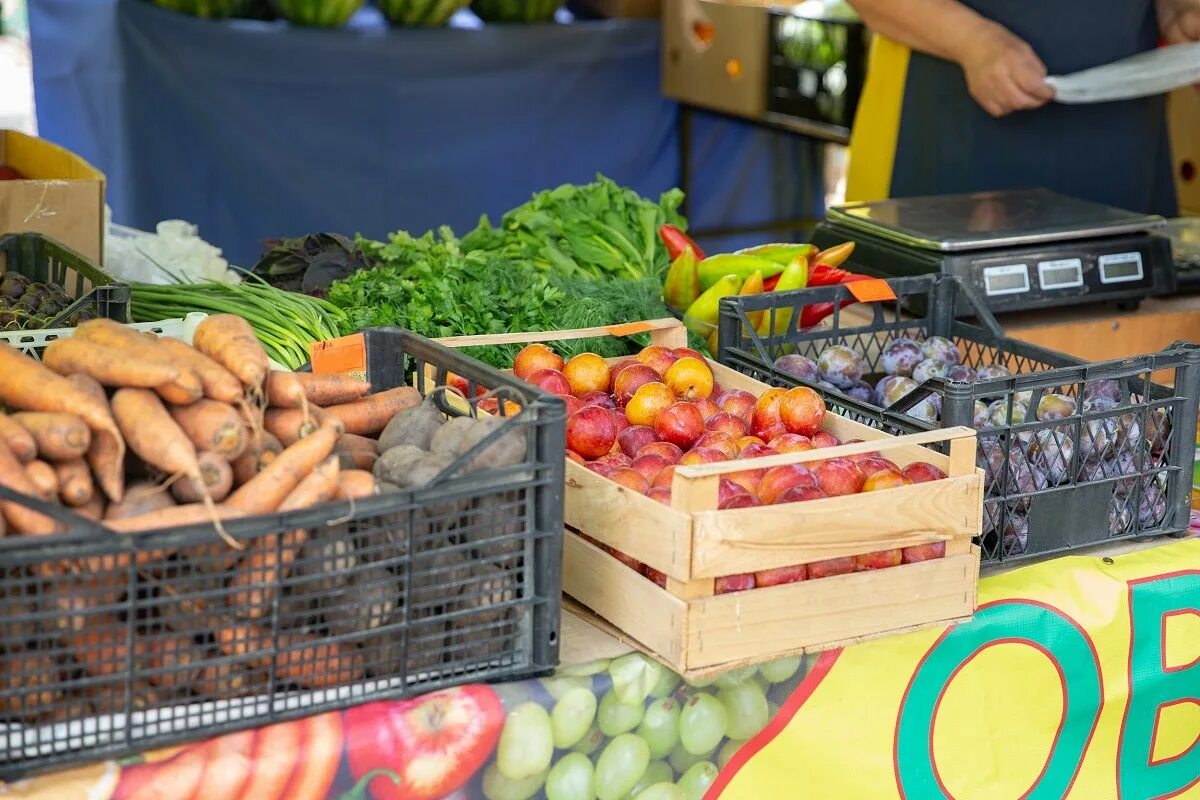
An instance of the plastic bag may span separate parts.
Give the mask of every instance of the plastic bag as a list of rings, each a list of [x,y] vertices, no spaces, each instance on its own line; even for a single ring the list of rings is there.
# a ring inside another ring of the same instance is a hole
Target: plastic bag
[[[1050,76],[1046,82],[1056,90],[1056,102],[1067,104],[1109,102],[1162,94],[1192,84],[1200,84],[1200,41],[1164,47],[1142,53],[1105,65],[1063,76]]]
[[[158,223],[155,234],[111,223],[109,216],[105,244],[105,269],[112,276],[122,281],[153,284],[196,283],[211,281],[230,283],[240,283],[240,277],[221,256],[221,250],[200,239],[196,225],[180,220],[168,220]]]

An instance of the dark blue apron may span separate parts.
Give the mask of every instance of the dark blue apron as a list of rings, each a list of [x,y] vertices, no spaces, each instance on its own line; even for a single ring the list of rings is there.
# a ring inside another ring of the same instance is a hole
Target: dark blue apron
[[[956,64],[914,52],[909,63],[890,193],[897,197],[1011,188],[1046,187],[1062,193],[1139,212],[1176,216],[1177,210],[1164,96],[1120,102],[1073,106],[1054,103],[1033,111],[1022,111],[994,120],[970,97],[961,68]],[[1003,25],[1030,44],[1052,75],[1063,75],[1155,48],[1158,34],[1153,0],[965,0],[967,5]]]

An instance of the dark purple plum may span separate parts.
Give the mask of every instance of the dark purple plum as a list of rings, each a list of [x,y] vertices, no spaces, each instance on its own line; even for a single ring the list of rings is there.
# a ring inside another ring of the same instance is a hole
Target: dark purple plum
[[[884,407],[889,407],[897,402],[917,388],[918,384],[910,378],[904,377],[899,377],[885,386],[882,398]]]
[[[1068,432],[1056,430],[1044,429],[1038,431],[1028,447],[1027,452],[1031,468],[1044,475],[1050,485],[1060,485],[1068,481],[1071,474],[1074,451],[1074,441]]]
[[[829,382],[840,388],[849,388],[862,379],[864,369],[861,355],[852,348],[838,345],[825,349],[819,356],[817,365],[822,377]]]
[[[948,381],[967,383],[975,383],[978,378],[977,372],[970,367],[961,364],[957,364],[950,367],[945,375]]]
[[[982,533],[992,533],[999,527],[1002,515],[1002,502],[994,501],[989,501],[984,503],[983,524]]]
[[[794,377],[815,382],[819,380],[819,371],[816,363],[804,356],[797,354],[789,354],[780,357],[775,361],[774,366],[778,370]]]
[[[1060,420],[1073,415],[1076,409],[1075,399],[1062,394],[1051,393],[1042,396],[1038,403],[1036,418],[1040,420]]]
[[[945,362],[937,359],[925,359],[914,368],[911,378],[919,384],[921,384],[934,377],[943,377],[947,374],[949,367]]]
[[[1105,398],[1111,400],[1113,406],[1120,404],[1122,397],[1121,387],[1119,381],[1110,379],[1091,381],[1084,386],[1082,393],[1083,401]]]
[[[1165,493],[1156,485],[1152,484],[1144,488],[1139,505],[1138,522],[1142,528],[1151,528],[1160,524],[1166,516],[1166,500]]]
[[[925,339],[921,346],[924,358],[940,360],[949,366],[957,364],[962,360],[956,345],[950,340],[944,337],[933,336]]]
[[[873,389],[869,383],[860,380],[852,386],[845,390],[846,394],[865,403],[872,403],[873,399]]]
[[[1112,438],[1109,425],[1106,420],[1091,420],[1084,423],[1080,439],[1079,457],[1081,461],[1098,462],[1110,453],[1112,444]]]
[[[1133,525],[1133,515],[1128,506],[1128,502],[1122,497],[1114,496],[1110,502],[1108,512],[1108,521],[1110,534],[1116,536],[1129,532]]]
[[[902,376],[889,375],[880,379],[876,384],[873,391],[873,402],[877,405],[886,406],[884,399],[888,389],[892,383],[903,379]]]
[[[1010,377],[1011,373],[1008,369],[1000,365],[992,364],[979,367],[977,371],[977,380],[982,381],[991,380],[999,378]]]
[[[1112,410],[1118,406],[1119,402],[1110,397],[1104,396],[1092,397],[1084,396],[1081,407],[1084,414],[1094,413],[1101,413]]]
[[[1115,421],[1115,447],[1121,452],[1134,452],[1138,449],[1145,449],[1145,444],[1142,434],[1142,428],[1137,414],[1131,412],[1124,414]]]
[[[1003,555],[1011,557],[1023,554],[1026,550],[1028,542],[1029,527],[1027,517],[1024,512],[1013,510],[1009,514],[1004,526],[1002,541]]]
[[[880,366],[888,375],[910,376],[915,368],[925,357],[920,344],[909,338],[900,338],[895,340],[881,353]]]
[[[1167,409],[1160,407],[1150,411],[1147,417],[1145,441],[1152,451],[1160,451],[1166,447],[1170,439],[1171,423]]]
[[[996,427],[1006,427],[1011,424],[1020,424],[1025,422],[1027,413],[1027,405],[1018,402],[1014,403],[1010,421],[1009,414],[1008,401],[1004,399],[994,401],[989,407],[992,425]]]
[[[988,405],[981,400],[974,401],[974,413],[973,426],[977,429],[990,427],[990,411]]]
[[[833,384],[823,379],[818,381],[818,385],[823,388],[831,390],[839,390],[839,388]]]
[[[1138,466],[1133,453],[1121,452],[1115,457],[1105,462],[1104,478],[1121,478],[1138,475]],[[1131,490],[1133,485],[1133,481],[1119,481],[1114,487],[1114,491],[1119,494],[1124,494]]]

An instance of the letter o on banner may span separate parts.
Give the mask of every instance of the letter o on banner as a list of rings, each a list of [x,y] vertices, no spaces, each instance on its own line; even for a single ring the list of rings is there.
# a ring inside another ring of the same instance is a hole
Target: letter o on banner
[[[1040,650],[1054,662],[1063,681],[1064,721],[1040,776],[1028,776],[1032,786],[1024,797],[1028,800],[1062,800],[1073,784],[1091,738],[1098,723],[1103,702],[1101,669],[1095,647],[1081,626],[1058,610],[1033,601],[1001,601],[979,608],[972,622],[951,628],[922,659],[901,704],[895,736],[894,764],[897,787],[902,797],[913,799],[939,798],[954,800],[938,776],[932,734],[937,706],[957,672],[988,647],[1004,643],[1027,644]]]

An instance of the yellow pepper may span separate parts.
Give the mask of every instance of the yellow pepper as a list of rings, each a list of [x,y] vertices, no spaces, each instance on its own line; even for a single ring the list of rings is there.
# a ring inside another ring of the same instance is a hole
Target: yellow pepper
[[[717,325],[719,317],[719,302],[721,298],[737,294],[741,287],[742,281],[737,275],[730,274],[721,278],[697,298],[686,311],[683,318],[684,324],[697,335],[703,338],[708,338]]]

